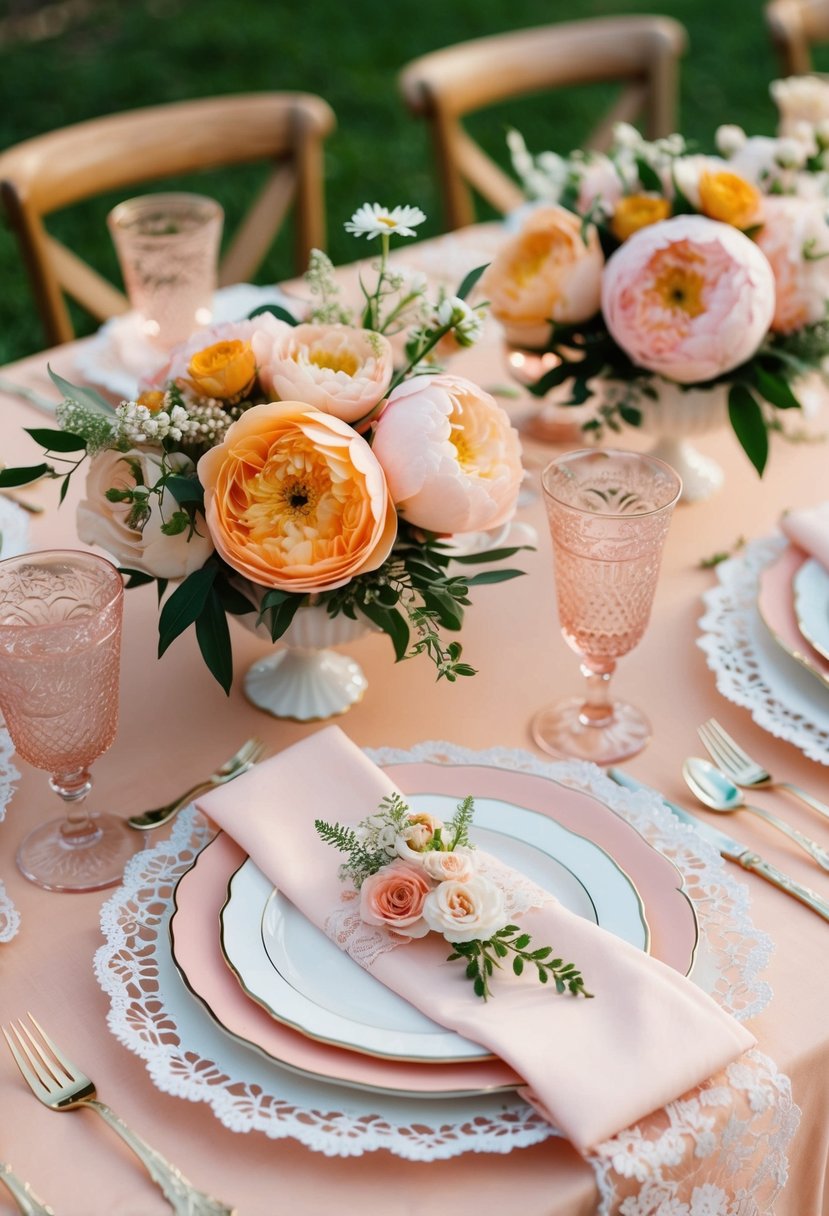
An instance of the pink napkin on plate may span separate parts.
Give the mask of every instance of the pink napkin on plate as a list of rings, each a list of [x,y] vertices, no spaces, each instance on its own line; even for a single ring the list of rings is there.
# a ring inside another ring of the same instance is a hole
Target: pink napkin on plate
[[[788,539],[819,562],[829,571],[829,500],[813,507],[792,510],[782,517],[780,524],[781,530]]]
[[[689,980],[599,927],[572,914],[555,901],[520,917],[521,928],[532,934],[534,946],[547,945],[581,970],[593,1000],[557,994],[528,974],[519,979],[506,970],[495,974],[492,997],[486,1002],[476,996],[460,962],[446,962],[451,946],[436,933],[383,953],[372,962],[371,974],[440,1024],[482,1044],[509,1063],[528,1082],[528,1098],[583,1152],[710,1077],[754,1044],[754,1037]],[[356,826],[396,787],[338,728],[329,726],[199,799],[198,806],[229,834],[306,917],[320,928],[341,903],[343,888],[337,873],[344,857],[318,837],[315,818]]]

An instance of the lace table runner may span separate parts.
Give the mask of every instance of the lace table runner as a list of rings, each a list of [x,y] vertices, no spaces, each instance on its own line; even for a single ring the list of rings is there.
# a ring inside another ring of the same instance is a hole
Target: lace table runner
[[[542,1141],[558,1133],[516,1096],[484,1095],[461,1099],[420,1099],[369,1093],[297,1074],[260,1056],[221,1031],[187,991],[171,958],[167,931],[173,888],[212,833],[193,807],[181,815],[169,839],[130,860],[123,885],[101,909],[105,943],[95,957],[96,976],[111,1002],[108,1023],[118,1040],[145,1060],[153,1082],[162,1090],[189,1100],[208,1102],[223,1125],[237,1132],[261,1131],[273,1139],[291,1137],[325,1155],[354,1156],[382,1148],[414,1161],[444,1159],[467,1152],[504,1153]],[[787,1176],[787,1148],[799,1118],[787,1080],[769,1059],[756,1049],[696,1090],[599,1146],[589,1159],[596,1176],[602,1216],[618,1211],[623,1216],[756,1216],[770,1212]],[[751,924],[746,886],[736,881],[713,849],[666,811],[656,795],[620,789],[595,767],[577,762],[550,764],[524,752],[505,749],[477,752],[432,742],[407,751],[384,749],[367,753],[380,764],[415,762],[487,765],[541,774],[594,794],[616,810],[679,867],[698,916],[701,938],[700,983],[740,1021],[758,1014],[772,998],[770,988],[759,976],[771,953],[771,940]]]
[[[10,800],[17,781],[20,775],[12,762],[13,748],[10,737],[0,716],[0,823],[5,817],[6,807]],[[7,893],[1,878],[0,881],[0,943],[9,942],[19,930],[20,917],[18,912]]]

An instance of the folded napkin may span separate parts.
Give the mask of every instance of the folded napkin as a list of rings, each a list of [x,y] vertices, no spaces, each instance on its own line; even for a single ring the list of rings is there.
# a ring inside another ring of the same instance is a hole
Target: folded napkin
[[[781,530],[788,539],[818,561],[829,571],[829,500],[814,507],[793,510],[784,515],[780,522]]]
[[[506,1061],[528,1082],[530,1099],[582,1152],[704,1081],[754,1044],[754,1037],[687,979],[602,929],[574,915],[555,901],[520,916],[521,927],[532,934],[534,946],[551,945],[557,955],[578,966],[595,1000],[560,995],[528,974],[519,979],[506,970],[496,973],[487,1003],[475,995],[461,963],[445,961],[452,948],[436,933],[382,953],[371,962],[370,973],[438,1023],[484,1045]],[[336,727],[329,726],[198,800],[199,807],[242,846],[263,872],[320,929],[341,904],[343,885],[337,876],[343,856],[318,838],[314,818],[354,825],[376,810],[382,798],[395,791],[392,782]]]

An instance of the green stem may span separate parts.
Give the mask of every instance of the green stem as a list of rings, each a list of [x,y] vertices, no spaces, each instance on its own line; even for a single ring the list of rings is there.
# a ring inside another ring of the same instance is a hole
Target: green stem
[[[407,365],[395,375],[388,390],[390,394],[408,375],[411,371],[439,342],[452,328],[452,324],[442,326],[436,330],[424,345],[418,349]]]

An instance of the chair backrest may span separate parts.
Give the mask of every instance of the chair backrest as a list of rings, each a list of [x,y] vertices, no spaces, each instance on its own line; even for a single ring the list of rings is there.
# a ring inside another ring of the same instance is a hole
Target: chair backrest
[[[811,45],[829,42],[829,0],[770,0],[765,9],[766,22],[780,62],[782,75],[800,75],[812,71]]]
[[[126,297],[94,269],[46,231],[42,217],[81,201],[116,189],[203,170],[256,162],[271,162],[272,170],[226,249],[220,268],[220,283],[246,281],[259,267],[292,203],[295,215],[295,269],[304,271],[311,248],[324,246],[325,226],[323,198],[322,141],[334,129],[334,115],[327,103],[317,96],[300,93],[259,93],[216,97],[149,107],[90,120],[29,139],[0,153],[0,193],[11,228],[17,237],[49,345],[70,340],[74,335],[64,292],[100,321],[127,309]]]
[[[524,201],[520,189],[464,130],[460,120],[464,115],[514,97],[579,84],[616,80],[624,86],[616,103],[585,145],[597,149],[608,147],[615,122],[635,120],[644,113],[647,137],[655,138],[675,130],[678,61],[688,41],[684,27],[670,17],[632,16],[606,19],[591,19],[517,31],[466,42],[427,54],[409,64],[400,74],[400,88],[409,110],[429,121],[438,170],[446,225],[453,229],[475,220],[472,188],[503,214]]]

